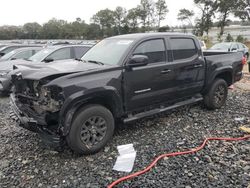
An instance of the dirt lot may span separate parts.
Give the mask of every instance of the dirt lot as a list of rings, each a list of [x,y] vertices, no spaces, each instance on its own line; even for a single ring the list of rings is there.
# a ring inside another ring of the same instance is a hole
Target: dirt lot
[[[182,108],[128,125],[120,125],[117,129],[113,140],[103,151],[91,156],[84,156],[80,157],[75,155],[68,149],[61,153],[53,151],[43,145],[37,135],[19,127],[8,118],[9,112],[8,98],[0,98],[0,187],[104,187],[121,176],[128,174],[112,171],[117,155],[116,145],[133,143],[137,153],[134,169],[133,171],[139,170],[145,167],[157,155],[167,152],[177,151],[198,146],[205,137],[216,136],[226,136],[235,137],[244,135],[238,128],[242,125],[250,125],[250,89],[248,90],[250,83],[250,75],[247,75],[240,83],[236,85],[234,90],[230,91],[228,100],[226,106],[219,110],[213,111],[209,111],[205,109],[202,103]],[[238,142],[210,142],[205,149],[195,154],[179,157],[170,158],[160,161],[155,168],[148,173],[132,180],[122,183],[117,187],[182,187],[186,188],[195,187],[246,187],[250,186],[250,140]]]

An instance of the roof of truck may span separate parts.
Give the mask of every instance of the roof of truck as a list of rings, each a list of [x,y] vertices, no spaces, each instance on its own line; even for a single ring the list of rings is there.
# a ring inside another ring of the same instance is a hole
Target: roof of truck
[[[185,36],[193,37],[193,35],[189,34],[178,33],[170,32],[156,32],[152,33],[138,33],[130,34],[120,35],[112,37],[111,37],[112,39],[116,38],[131,39],[139,39],[147,37],[162,36],[180,36],[187,37]]]

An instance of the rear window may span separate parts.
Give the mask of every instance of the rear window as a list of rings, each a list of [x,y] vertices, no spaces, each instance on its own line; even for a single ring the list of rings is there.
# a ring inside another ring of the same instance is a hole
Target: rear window
[[[195,44],[193,39],[185,38],[172,38],[171,40],[170,38],[171,49],[172,47],[173,56],[174,60],[178,60],[191,58],[192,57],[196,55],[197,55],[198,51]]]

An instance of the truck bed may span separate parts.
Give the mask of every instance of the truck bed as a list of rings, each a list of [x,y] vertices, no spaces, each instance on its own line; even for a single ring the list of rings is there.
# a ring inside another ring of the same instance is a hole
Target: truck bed
[[[237,52],[209,51],[204,51],[203,53],[206,63],[207,68],[206,69],[206,81],[208,85],[210,81],[210,79],[213,79],[213,74],[215,71],[216,70],[221,70],[219,69],[223,67],[227,69],[229,70],[227,71],[234,70],[234,72],[232,72],[233,76],[232,84],[240,79],[242,75],[240,75],[242,72],[243,67],[242,60],[243,56],[241,52]]]

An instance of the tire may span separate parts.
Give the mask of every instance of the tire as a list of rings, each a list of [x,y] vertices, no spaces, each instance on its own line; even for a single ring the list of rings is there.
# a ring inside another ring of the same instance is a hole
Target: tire
[[[101,150],[108,142],[112,138],[114,131],[115,125],[113,116],[111,112],[106,108],[100,105],[88,105],[83,108],[74,116],[69,134],[66,136],[66,140],[70,148],[75,152],[79,154],[84,154],[86,155],[93,154]]]
[[[205,105],[207,108],[212,110],[221,108],[225,103],[227,98],[228,92],[228,86],[225,80],[221,79],[215,79],[215,80],[207,94],[204,97],[204,101]]]

